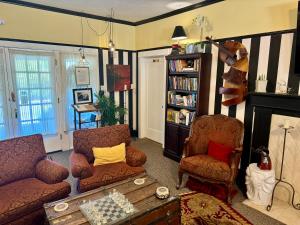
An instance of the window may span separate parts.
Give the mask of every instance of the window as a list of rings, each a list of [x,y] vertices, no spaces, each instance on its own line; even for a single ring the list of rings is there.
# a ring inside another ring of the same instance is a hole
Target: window
[[[5,86],[5,79],[4,60],[4,54],[2,49],[0,49],[0,141],[9,137],[8,121],[7,114],[6,93]]]
[[[12,73],[14,85],[14,90],[16,97],[17,119],[17,125],[18,135],[28,135],[38,133],[45,135],[52,135],[57,134],[57,121],[56,104],[57,104],[53,58],[52,54],[24,51],[10,51]]]

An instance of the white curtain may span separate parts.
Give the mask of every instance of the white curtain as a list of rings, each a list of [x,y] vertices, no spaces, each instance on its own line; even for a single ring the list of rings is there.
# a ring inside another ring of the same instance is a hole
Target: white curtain
[[[6,99],[5,83],[5,79],[4,60],[4,54],[3,49],[0,49],[0,141],[9,137],[8,119]]]
[[[75,75],[75,66],[79,65],[80,58],[80,54],[74,53],[61,53],[61,64],[62,70],[64,103],[65,121],[65,131],[70,131],[74,130],[74,112],[72,107],[73,101],[73,89],[78,88],[93,88],[93,93],[97,93],[99,89],[99,80],[98,59],[98,55],[92,55],[86,54],[86,59],[89,67],[90,77],[90,85],[84,86],[76,86]],[[91,116],[88,112],[82,115],[82,119],[87,119]],[[91,123],[92,124],[86,124],[85,127],[88,127],[96,125]]]
[[[56,135],[58,131],[57,98],[56,81],[54,65],[54,54],[52,53],[37,51],[15,50],[11,49],[9,50],[11,67],[15,96],[16,94],[16,105],[18,114],[17,121],[17,126],[18,136],[31,135],[31,134],[40,133],[44,135]]]

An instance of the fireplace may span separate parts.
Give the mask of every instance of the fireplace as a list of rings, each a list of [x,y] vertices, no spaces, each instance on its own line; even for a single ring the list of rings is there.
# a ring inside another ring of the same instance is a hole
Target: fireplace
[[[275,158],[281,157],[282,147],[282,143],[280,146],[280,141],[283,142],[283,135],[279,132],[283,132],[276,128],[280,123],[283,124],[286,119],[289,119],[291,125],[300,121],[300,96],[286,95],[267,93],[250,93],[247,99],[246,105],[244,149],[243,151],[240,170],[238,176],[237,182],[239,186],[244,193],[246,192],[245,181],[245,171],[249,164],[253,162],[257,162],[258,158],[257,154],[254,153],[254,150],[261,146],[270,147],[270,155],[277,172],[276,159]],[[283,190],[279,190],[279,199],[284,197],[287,201],[287,191],[282,194]],[[291,145],[293,140],[290,140],[290,136],[295,134],[290,133],[287,138],[287,144]],[[285,178],[288,179],[293,183],[295,183],[291,177],[290,177],[291,174]],[[295,187],[300,188],[300,183]],[[291,132],[297,132],[297,128],[295,130]],[[296,196],[296,201],[300,198]],[[300,148],[299,150],[299,159],[300,157]],[[297,151],[296,147],[293,151]],[[290,151],[288,148],[286,152]],[[276,192],[276,198],[277,196],[277,190]],[[289,162],[287,161],[284,165]],[[276,145],[276,148],[273,146]],[[289,146],[290,150],[291,146]]]

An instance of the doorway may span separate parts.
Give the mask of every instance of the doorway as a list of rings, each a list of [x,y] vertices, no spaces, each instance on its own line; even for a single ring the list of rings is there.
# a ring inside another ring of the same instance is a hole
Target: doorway
[[[164,133],[165,111],[165,82],[166,84],[165,76],[166,62],[164,56],[169,54],[169,50],[161,50],[164,52],[154,52],[154,56],[149,52],[144,54],[139,53],[139,67],[140,71],[139,78],[139,86],[140,84],[139,93],[139,125],[140,123],[139,136],[141,138],[148,138],[156,142],[163,144],[164,142]]]

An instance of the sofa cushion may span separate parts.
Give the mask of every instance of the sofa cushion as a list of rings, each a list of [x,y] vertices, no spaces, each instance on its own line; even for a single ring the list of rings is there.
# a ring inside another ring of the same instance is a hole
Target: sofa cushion
[[[83,192],[97,188],[101,186],[109,184],[126,179],[130,177],[135,176],[144,172],[146,170],[142,167],[132,167],[127,164],[124,162],[118,162],[120,163],[104,164],[106,165],[97,166],[93,167],[93,176],[83,179],[82,178],[79,182],[79,186],[78,188],[79,192]]]
[[[211,141],[210,141],[208,145],[208,152],[207,154],[212,157],[216,159],[227,163],[228,164],[229,164],[231,153],[233,152],[234,148],[221,144]]]
[[[220,181],[229,181],[230,179],[231,172],[230,168],[228,164],[222,161],[217,160],[210,156],[206,155],[198,155],[194,156],[188,157],[181,159],[180,164],[180,168],[190,173],[198,176],[207,177]]]
[[[49,185],[35,178],[28,178],[8,184],[4,185],[0,187],[0,224],[8,223],[11,221],[16,220],[24,216],[42,208],[44,203],[54,201],[62,198],[67,197],[71,190],[70,186],[67,182],[63,182]]]
[[[3,141],[0,141],[0,172],[0,186],[14,181],[26,178],[35,177],[35,167],[38,161],[46,157],[46,153],[44,148],[43,139],[42,135],[31,135],[33,136],[28,136],[11,139]]]

